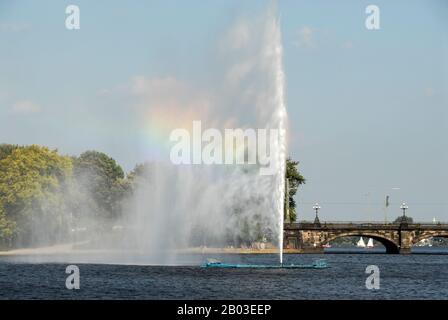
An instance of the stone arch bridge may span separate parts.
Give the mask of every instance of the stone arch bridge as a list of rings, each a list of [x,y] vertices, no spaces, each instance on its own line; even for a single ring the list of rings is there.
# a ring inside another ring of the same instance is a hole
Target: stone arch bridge
[[[399,224],[387,223],[310,223],[302,222],[300,223],[286,223],[284,226],[284,243],[285,249],[297,250],[303,252],[323,252],[324,245],[337,238],[348,236],[355,236],[371,238],[378,241],[384,245],[386,249],[386,253],[396,254],[400,253],[403,254],[410,253],[411,247],[420,241],[432,237],[448,237],[448,224],[423,224],[415,223],[411,224],[403,223]]]

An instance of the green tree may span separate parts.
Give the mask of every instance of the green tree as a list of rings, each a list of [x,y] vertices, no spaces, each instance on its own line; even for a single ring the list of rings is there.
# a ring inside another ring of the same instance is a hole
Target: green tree
[[[7,248],[11,247],[12,243],[12,240],[15,233],[16,227],[16,223],[13,221],[7,218],[3,208],[0,207],[0,249],[4,247]]]
[[[7,157],[16,149],[20,148],[22,148],[17,145],[5,144],[0,144],[0,160],[1,160]]]
[[[62,229],[67,226],[64,214],[66,212],[64,195],[70,182],[72,167],[70,158],[58,155],[56,150],[51,151],[47,148],[33,145],[28,147],[16,148],[6,157],[0,160],[0,214],[0,234],[4,241],[14,238],[24,245],[39,242],[51,242],[61,235]]]
[[[289,217],[291,222],[295,221],[297,217],[296,208],[296,203],[294,197],[297,192],[300,185],[305,184],[306,180],[300,173],[298,169],[299,161],[292,161],[289,157],[286,162],[286,177],[289,182],[289,195],[285,195],[285,198],[288,197],[285,201],[289,201]],[[286,209],[285,212],[285,220],[286,218]]]
[[[396,224],[405,223],[412,224],[413,222],[413,218],[408,216],[405,216],[401,215],[403,216],[398,216],[394,221],[393,223]]]
[[[129,195],[136,191],[139,187],[148,183],[152,182],[152,175],[157,169],[154,164],[149,162],[144,162],[146,163],[137,164],[132,171],[128,173],[125,183],[125,192]]]
[[[105,219],[115,218],[120,214],[121,208],[121,201],[125,193],[126,185],[124,178],[124,173],[121,167],[117,164],[115,160],[103,153],[95,151],[88,151],[73,159],[73,163],[74,167],[73,172],[78,187],[80,191],[84,196],[86,201],[91,201],[91,213],[97,217]]]

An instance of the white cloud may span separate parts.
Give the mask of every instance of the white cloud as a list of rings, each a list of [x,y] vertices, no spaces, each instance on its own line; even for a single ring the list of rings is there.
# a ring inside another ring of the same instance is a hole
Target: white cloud
[[[433,88],[429,87],[425,89],[424,93],[426,97],[433,97],[435,94],[435,90]]]
[[[166,129],[185,127],[185,124],[191,125],[193,120],[207,120],[209,113],[209,108],[211,103],[210,98],[206,93],[172,76],[158,77],[147,77],[140,75],[132,77],[128,87],[129,93],[135,99],[133,104],[143,121],[151,120],[157,122]]]
[[[109,95],[111,92],[111,90],[104,88],[98,91],[98,95],[103,96]]]
[[[352,41],[347,41],[343,43],[342,47],[345,49],[352,49],[353,47],[353,45]]]
[[[315,47],[315,30],[312,28],[308,26],[304,26],[297,31],[297,38],[295,39],[294,44],[298,47],[311,48]]]
[[[41,110],[39,106],[33,102],[29,100],[20,100],[22,101],[18,101],[13,105],[12,110],[13,113],[22,114],[30,114],[37,113]]]
[[[247,23],[246,22],[241,20],[231,29],[227,36],[226,42],[233,50],[237,50],[246,47],[250,40],[250,34],[251,32],[249,27]]]
[[[152,100],[162,97],[164,98],[169,98],[183,96],[188,95],[189,89],[187,85],[174,77],[170,76],[160,77],[154,77],[150,78],[140,75],[139,75],[132,77],[130,89],[131,94],[138,96],[150,96]]]
[[[249,60],[238,63],[237,63],[231,67],[226,76],[228,82],[236,85],[252,71],[255,66],[255,64],[253,60]]]
[[[11,22],[9,23],[0,23],[0,31],[19,32],[28,30],[30,27],[30,25],[25,23]]]

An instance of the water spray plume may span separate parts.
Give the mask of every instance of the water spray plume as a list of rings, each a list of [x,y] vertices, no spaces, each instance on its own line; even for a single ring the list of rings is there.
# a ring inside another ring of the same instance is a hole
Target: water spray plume
[[[280,263],[283,264],[283,233],[285,194],[285,178],[287,147],[286,138],[287,116],[285,98],[285,77],[283,69],[281,31],[275,8],[271,7],[268,12],[251,18],[238,19],[220,43],[220,52],[210,57],[208,73],[216,72],[215,80],[205,84],[194,93],[195,87],[189,86],[177,98],[175,90],[169,90],[174,83],[176,89],[183,86],[176,81],[163,81],[163,89],[170,95],[155,95],[152,91],[147,106],[149,114],[153,107],[163,110],[162,106],[168,105],[175,109],[191,97],[201,97],[198,109],[206,107],[208,112],[199,112],[204,129],[211,124],[222,133],[230,126],[235,128],[274,129],[278,131],[278,138],[270,140],[269,149],[270,157],[274,170],[272,175],[259,175],[260,165],[177,165],[169,161],[169,153],[166,154],[166,162],[148,162],[134,179],[132,193],[123,204],[121,218],[107,224],[113,226],[112,231],[92,232],[91,241],[82,244],[77,247],[96,251],[83,257],[77,256],[76,262],[89,262],[166,265],[171,264],[186,264],[183,253],[193,248],[236,246],[242,247],[261,242],[272,246],[273,251],[278,246]],[[91,226],[101,227],[106,230],[105,222],[92,216],[88,223],[75,227],[97,230]],[[194,114],[195,99],[190,99],[189,110]],[[161,86],[151,86],[154,82],[146,81],[153,91]],[[189,264],[197,264],[203,257],[198,256],[196,261],[188,261]],[[91,203],[78,198],[77,203]],[[246,152],[242,147],[239,152]],[[210,95],[214,99],[207,100]]]

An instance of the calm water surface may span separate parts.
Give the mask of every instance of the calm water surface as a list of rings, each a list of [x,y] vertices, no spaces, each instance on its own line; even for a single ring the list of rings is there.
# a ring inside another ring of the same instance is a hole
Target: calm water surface
[[[102,264],[76,264],[80,268],[81,290],[66,290],[65,285],[65,269],[68,263],[28,263],[25,258],[0,257],[0,299],[213,299],[217,298],[222,299],[448,299],[448,255],[419,254],[409,255],[361,254],[328,253],[324,255],[285,255],[285,263],[309,263],[318,258],[325,258],[331,268],[320,270],[290,269],[205,269],[198,266],[157,266]],[[269,264],[278,262],[278,255],[226,255],[219,258],[224,262]],[[367,290],[365,284],[367,275],[364,271],[368,265],[377,265],[380,269],[380,290]]]

